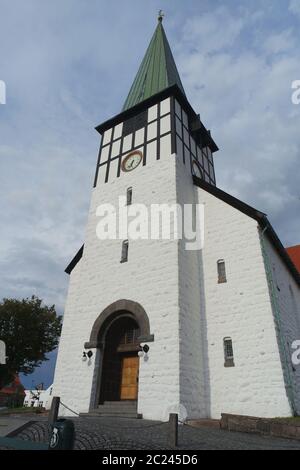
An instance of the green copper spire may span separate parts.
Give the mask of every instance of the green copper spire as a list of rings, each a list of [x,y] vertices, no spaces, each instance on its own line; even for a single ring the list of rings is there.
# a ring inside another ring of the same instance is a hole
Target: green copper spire
[[[172,85],[177,84],[184,94],[184,91],[178,71],[162,24],[163,14],[160,10],[158,18],[158,24],[137,74],[133,83],[122,110],[123,112],[155,94]]]

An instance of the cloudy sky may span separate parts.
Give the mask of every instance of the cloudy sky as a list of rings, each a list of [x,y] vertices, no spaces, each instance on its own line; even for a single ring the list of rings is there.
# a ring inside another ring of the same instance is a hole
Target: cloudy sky
[[[267,213],[284,245],[300,244],[300,168],[300,107],[291,103],[292,82],[300,78],[300,0],[186,0],[88,0],[0,0],[0,79],[6,82],[8,103],[0,106],[0,206],[1,214],[0,235],[0,297],[27,297],[35,293],[63,313],[68,279],[63,270],[82,244],[100,137],[93,127],[120,111],[155,27],[157,12],[162,7],[166,14],[164,25],[189,100],[213,135],[220,149],[215,158],[218,186]],[[53,353],[51,362],[23,382],[28,386],[34,381],[52,382]]]

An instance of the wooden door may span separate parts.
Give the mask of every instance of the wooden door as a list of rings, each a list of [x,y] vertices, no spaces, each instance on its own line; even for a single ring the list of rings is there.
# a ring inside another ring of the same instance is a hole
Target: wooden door
[[[136,400],[138,392],[138,379],[139,361],[139,357],[135,356],[129,357],[123,357],[122,362],[121,390],[121,400]]]

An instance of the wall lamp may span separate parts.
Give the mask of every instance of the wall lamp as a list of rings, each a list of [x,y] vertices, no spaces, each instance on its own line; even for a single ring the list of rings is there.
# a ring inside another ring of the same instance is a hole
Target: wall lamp
[[[141,345],[140,348],[141,348],[138,353],[139,358],[144,357],[145,362],[146,361],[148,360],[148,353],[150,349],[150,347],[146,344],[142,347]]]
[[[92,355],[93,357],[93,353],[90,349],[88,352],[83,351],[82,360],[84,362],[88,361],[87,360],[87,359],[91,359]]]

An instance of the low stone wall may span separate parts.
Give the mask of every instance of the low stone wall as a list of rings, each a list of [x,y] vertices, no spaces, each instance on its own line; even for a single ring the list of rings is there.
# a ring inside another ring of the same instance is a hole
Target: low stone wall
[[[222,414],[220,425],[221,425],[221,429],[231,431],[251,433],[266,435],[277,437],[300,440],[300,421],[294,421],[287,419],[269,419],[238,415]]]

